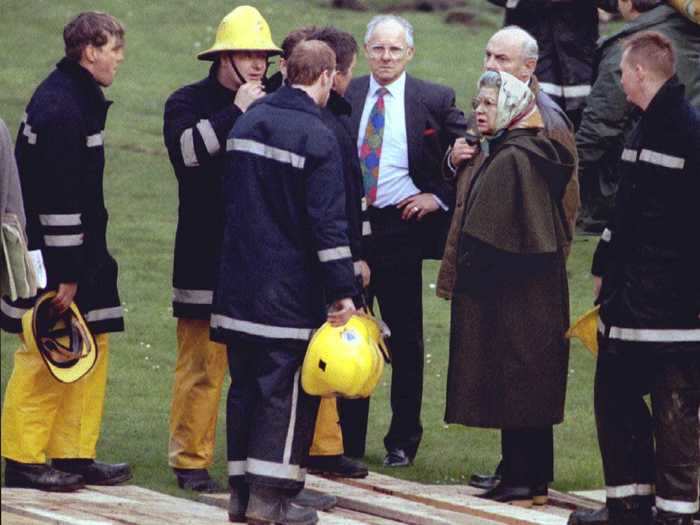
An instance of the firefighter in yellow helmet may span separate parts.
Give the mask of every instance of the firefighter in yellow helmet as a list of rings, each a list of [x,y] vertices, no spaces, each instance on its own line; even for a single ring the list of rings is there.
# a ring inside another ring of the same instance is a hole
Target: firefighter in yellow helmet
[[[266,74],[270,57],[282,52],[272,40],[269,26],[258,10],[250,6],[239,6],[224,17],[218,28],[214,44],[197,56],[201,60],[213,62],[207,76],[198,82],[184,86],[171,95],[164,106],[164,139],[179,187],[180,204],[175,244],[172,310],[177,320],[177,357],[171,409],[168,457],[180,487],[197,491],[216,491],[219,487],[206,470],[212,464],[218,408],[222,384],[227,370],[226,347],[209,340],[209,320],[219,252],[223,236],[223,212],[220,183],[223,171],[227,136],[236,121],[254,101],[265,95]]]

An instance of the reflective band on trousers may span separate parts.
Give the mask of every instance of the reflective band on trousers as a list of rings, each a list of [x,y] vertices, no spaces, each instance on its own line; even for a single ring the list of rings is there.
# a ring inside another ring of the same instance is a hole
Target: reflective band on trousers
[[[51,247],[72,247],[81,246],[83,243],[83,234],[75,234],[73,235],[44,235],[44,242],[46,246]]]
[[[9,304],[4,297],[0,301],[0,311],[8,317],[15,319],[21,319],[24,314],[29,309],[19,308],[15,307]]]
[[[641,342],[700,342],[700,329],[661,329],[639,328],[628,328],[611,326],[609,330],[608,337],[612,339]],[[598,331],[602,334],[606,334],[606,328],[603,322],[599,318],[598,323]]]
[[[700,510],[700,505],[698,501],[692,502],[673,500],[669,500],[656,496],[656,507],[664,511],[681,514],[694,514]]]
[[[113,319],[119,319],[123,317],[123,309],[120,305],[116,307],[112,307],[100,309],[92,310],[84,315],[85,320],[89,322],[95,322]]]
[[[298,368],[294,376],[293,383],[293,388],[289,418],[289,422],[283,454],[283,464],[288,465],[291,458],[292,448],[295,431],[297,409],[299,393],[299,383],[300,385],[299,377],[301,372],[301,368]]]
[[[241,460],[237,461],[228,461],[228,476],[240,476],[246,473],[247,464],[247,460]]]
[[[624,148],[621,154],[621,159],[628,162],[643,162],[671,169],[678,169],[682,170],[685,166],[685,159],[683,158],[647,149],[643,149],[638,152],[634,149]]]
[[[606,496],[609,498],[624,498],[632,496],[646,496],[654,493],[654,487],[650,484],[627,484],[629,485],[611,486],[606,486]]]
[[[303,169],[305,164],[305,157],[299,155],[290,151],[267,145],[257,141],[245,139],[229,139],[227,142],[227,151],[237,151],[249,153],[271,159],[283,163],[291,164],[294,168]]]
[[[351,252],[349,246],[342,246],[340,247],[332,248],[318,251],[318,255],[320,262],[328,262],[347,258],[351,258]]]
[[[283,464],[248,457],[247,462],[247,473],[255,475],[264,476],[273,478],[300,481],[304,481],[304,471],[299,465]]]
[[[232,318],[218,314],[211,315],[211,327],[215,329],[222,328],[229,330],[276,339],[290,339],[307,341],[310,337],[313,328],[298,328],[269,325],[242,320]]]
[[[173,302],[189,304],[212,304],[213,300],[213,291],[209,290],[196,290],[173,288]]]
[[[81,213],[76,213],[74,214],[39,214],[39,219],[42,226],[77,226],[81,225]]]

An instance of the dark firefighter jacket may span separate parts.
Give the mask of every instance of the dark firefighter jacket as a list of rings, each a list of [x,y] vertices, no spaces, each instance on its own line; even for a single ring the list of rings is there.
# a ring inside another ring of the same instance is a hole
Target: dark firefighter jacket
[[[209,319],[223,231],[223,205],[221,191],[221,180],[224,168],[226,138],[236,120],[243,113],[233,102],[236,93],[221,85],[216,78],[216,65],[214,63],[207,78],[178,90],[170,96],[165,105],[163,134],[171,163],[178,181],[179,193],[178,223],[176,232],[173,277],[173,312],[176,317],[199,319]]]
[[[349,243],[343,178],[339,176],[341,161],[337,140],[321,120],[320,110],[304,91],[285,86],[255,104],[237,121],[226,144],[227,153],[223,187],[225,222],[220,271],[211,320],[212,340],[228,343],[238,334],[267,339],[305,340],[325,320],[327,304],[344,297],[352,297],[356,289]]]
[[[363,259],[362,244],[363,232],[366,236],[371,232],[364,202],[364,190],[356,145],[351,133],[349,117],[352,108],[349,102],[336,92],[332,90],[327,106],[321,110],[321,117],[323,122],[334,134],[338,142],[342,163],[342,169],[345,187],[349,239],[353,263]],[[355,264],[355,275],[359,276],[359,268]],[[356,293],[361,293],[361,284]]]
[[[674,76],[660,89],[625,142],[621,157],[621,177],[613,219],[604,231],[595,254],[592,271],[594,275],[601,276],[603,282],[599,300],[601,307],[601,331],[612,339],[642,342],[675,342],[700,341],[700,248],[696,228],[698,224],[698,196],[700,192],[700,114],[684,98],[684,88]]]
[[[521,0],[517,2],[506,2],[506,0],[488,0],[497,5],[506,6],[505,25],[516,25],[526,30],[537,40],[539,48],[539,57],[535,73],[539,79],[541,89],[553,98],[555,102],[567,112],[580,109],[585,105],[587,96],[590,92],[593,73],[593,59],[599,34],[597,6],[605,7],[601,1],[581,0]]]
[[[108,216],[103,197],[104,145],[104,131],[109,102],[90,73],[72,59],[64,58],[39,86],[30,100],[17,137],[15,153],[19,171],[27,220],[27,231],[30,250],[41,249],[49,281],[46,289],[56,289],[60,283],[77,283],[76,303],[94,334],[124,330],[123,313],[117,289],[117,264],[108,251],[106,241]],[[34,304],[31,300],[14,303],[2,298],[2,328],[14,332],[21,332],[21,315]]]

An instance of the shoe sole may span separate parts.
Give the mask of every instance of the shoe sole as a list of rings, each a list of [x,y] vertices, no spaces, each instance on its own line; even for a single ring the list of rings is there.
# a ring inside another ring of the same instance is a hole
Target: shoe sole
[[[117,477],[97,482],[86,482],[86,485],[105,486],[111,486],[126,482],[132,479],[133,474],[129,473],[121,476],[122,477]]]
[[[525,500],[514,500],[506,502],[507,504],[518,507],[523,508],[531,508],[533,505],[533,501],[532,499],[529,499]]]
[[[315,475],[332,478],[346,478],[355,479],[366,478],[369,473],[365,472],[353,474],[347,474],[335,472],[318,470],[314,469],[309,469],[308,473]]]
[[[47,486],[40,486],[28,484],[7,484],[6,482],[5,487],[8,488],[19,488],[32,489],[44,491],[49,492],[73,492],[85,488],[85,484],[81,483],[72,485],[51,487]]]

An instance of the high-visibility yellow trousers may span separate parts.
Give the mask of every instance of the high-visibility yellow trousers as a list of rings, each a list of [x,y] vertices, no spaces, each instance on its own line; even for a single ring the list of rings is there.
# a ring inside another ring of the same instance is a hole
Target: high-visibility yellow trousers
[[[208,320],[186,319],[177,319],[177,355],[170,416],[170,433],[168,449],[169,465],[174,468],[189,469],[207,468],[212,464],[215,444],[216,425],[223,381],[228,371],[226,347],[209,339],[209,324]]]
[[[340,425],[336,397],[331,398],[322,398],[319,407],[315,428],[313,440],[309,453],[312,456],[323,456],[342,455],[344,451],[342,434]]]
[[[3,457],[22,463],[43,463],[48,459],[77,458],[94,459],[102,420],[109,356],[109,343],[108,334],[99,334],[94,337],[98,350],[98,357],[92,370],[85,376],[74,383],[68,384],[61,383],[50,374],[39,352],[29,350],[23,343],[15,353],[13,370],[7,386],[3,405],[1,431],[1,453]]]

